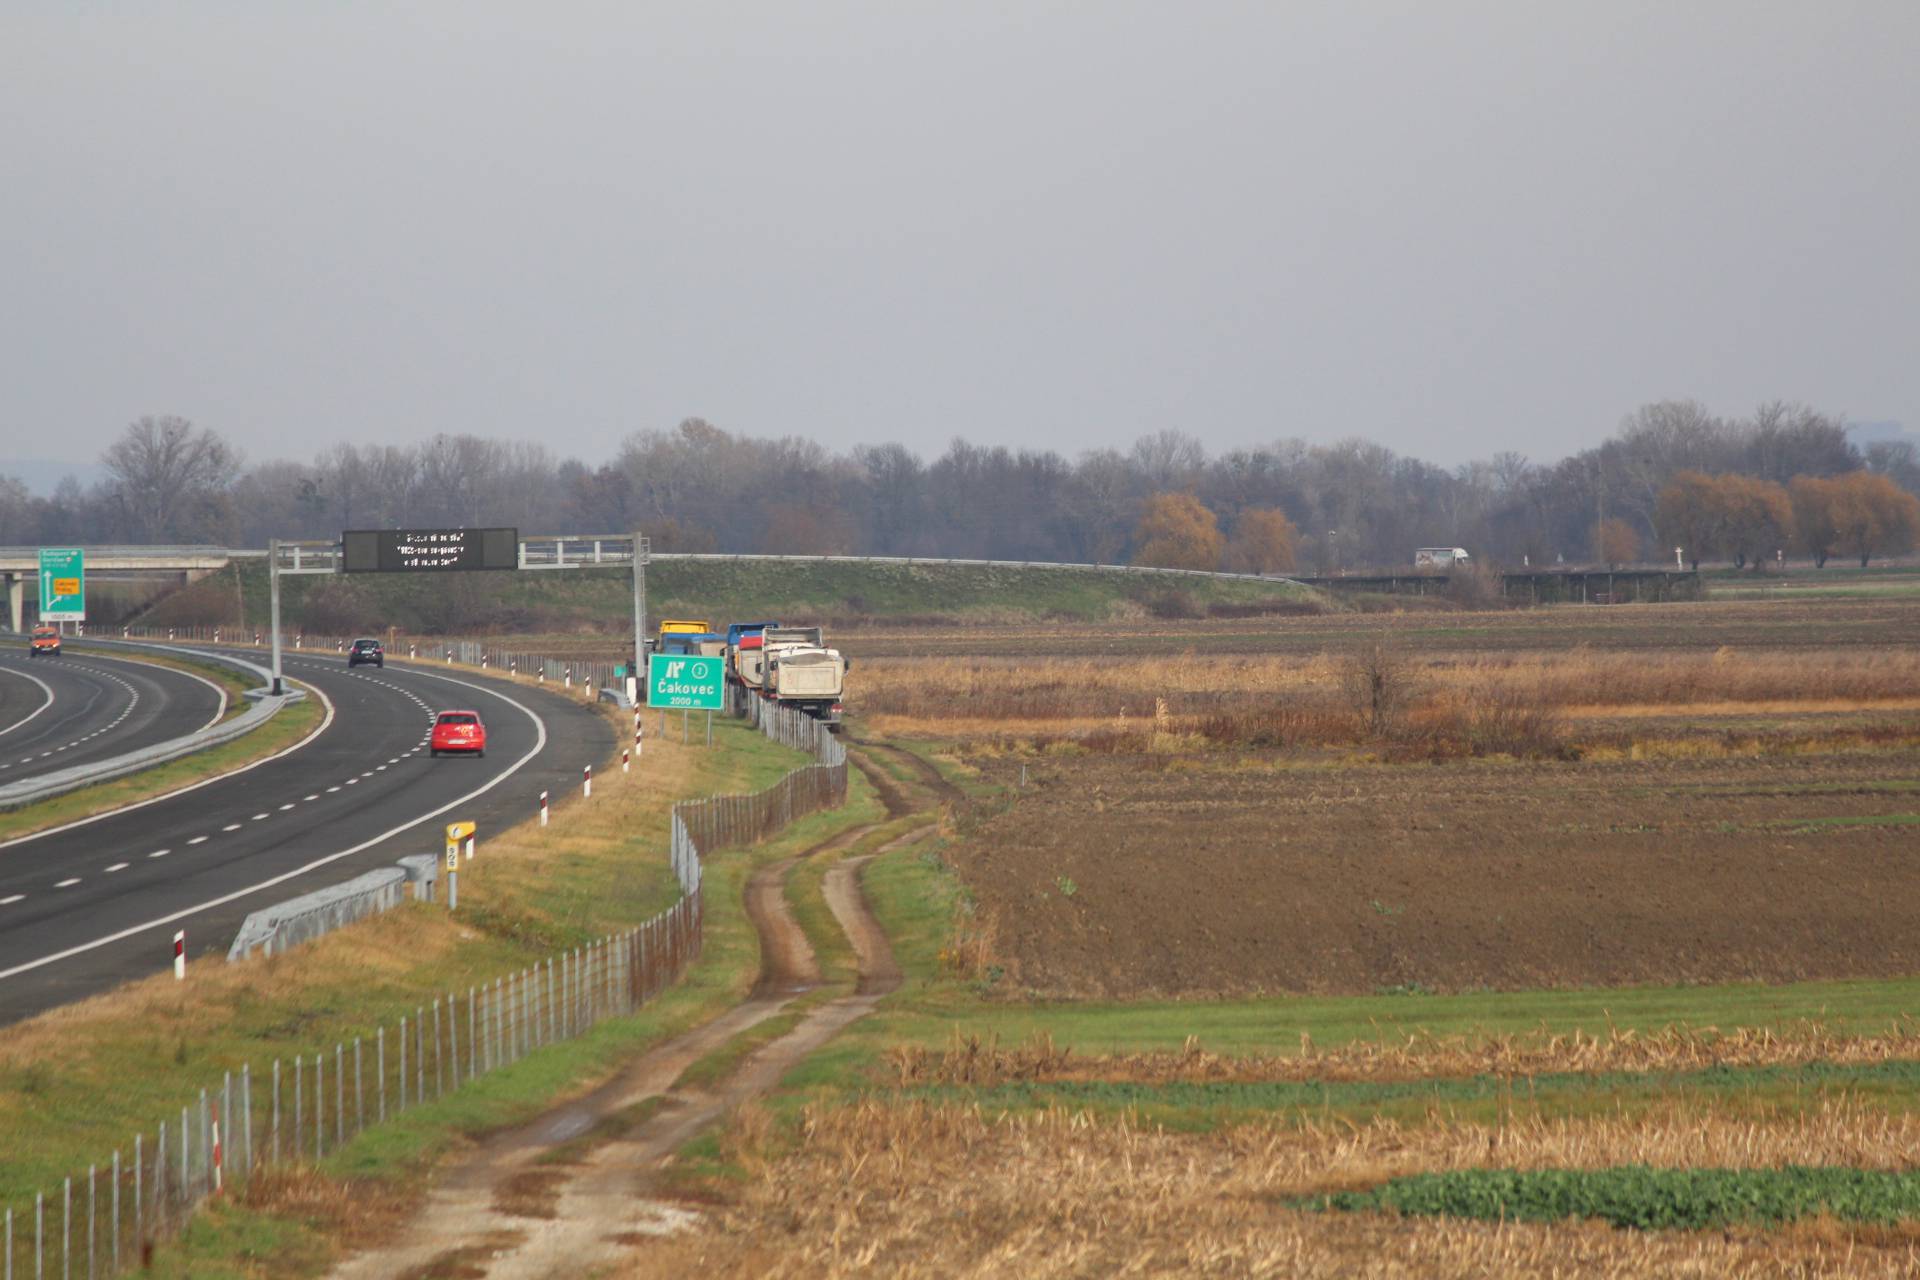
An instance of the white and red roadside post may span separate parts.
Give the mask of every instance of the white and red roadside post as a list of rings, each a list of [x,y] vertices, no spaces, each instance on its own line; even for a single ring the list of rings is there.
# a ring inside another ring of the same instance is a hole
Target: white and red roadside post
[[[624,775],[628,774],[630,769],[630,750],[623,749],[622,758],[622,771]]]
[[[539,796],[539,824],[544,829],[549,823],[549,793],[543,789]]]
[[[591,764],[583,766],[583,798],[590,798],[592,791],[592,777]]]
[[[573,686],[573,675],[571,667],[569,666],[564,669],[564,687],[570,691]]]
[[[211,1126],[212,1141],[210,1155],[212,1170],[213,1192],[219,1195],[223,1189],[223,1176],[224,1152],[219,1119],[214,1119]]]
[[[634,728],[633,751],[636,756],[643,754],[643,708],[636,706],[634,716]]]
[[[184,980],[186,973],[186,954],[185,931],[177,931],[173,939],[173,967],[176,980]]]
[[[489,666],[489,656],[487,652],[483,650],[480,657],[480,667],[483,672],[487,671]]]

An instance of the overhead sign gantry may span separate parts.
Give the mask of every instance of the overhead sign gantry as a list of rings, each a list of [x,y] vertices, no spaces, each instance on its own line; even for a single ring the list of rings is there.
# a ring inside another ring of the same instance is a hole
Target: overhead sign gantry
[[[273,693],[282,692],[282,650],[280,616],[280,577],[285,574],[384,573],[433,573],[461,571],[567,570],[631,565],[633,585],[634,651],[637,658],[645,653],[645,573],[651,549],[646,535],[547,535],[520,537],[515,527],[346,530],[338,542],[271,540],[269,548]]]

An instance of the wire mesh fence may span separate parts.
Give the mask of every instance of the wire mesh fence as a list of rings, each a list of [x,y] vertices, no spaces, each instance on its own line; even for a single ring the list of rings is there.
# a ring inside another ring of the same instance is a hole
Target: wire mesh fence
[[[841,742],[803,714],[770,704],[752,720],[769,738],[813,753],[819,763],[799,768],[760,792],[679,802],[672,807],[669,864],[683,892],[679,902],[638,925],[466,989],[424,993],[414,1010],[364,1036],[322,1044],[261,1064],[243,1062],[188,1098],[180,1109],[54,1189],[0,1208],[0,1280],[95,1280],[139,1268],[155,1243],[179,1233],[197,1205],[242,1186],[261,1169],[312,1165],[364,1132],[552,1045],[583,1035],[608,1018],[630,1014],[678,980],[701,953],[703,937],[702,859],[717,850],[765,839],[796,819],[845,800],[848,762]]]

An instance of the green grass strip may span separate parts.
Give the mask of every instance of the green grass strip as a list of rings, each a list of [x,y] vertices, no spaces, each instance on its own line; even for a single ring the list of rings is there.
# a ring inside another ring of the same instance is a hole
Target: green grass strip
[[[1886,1101],[1920,1105],[1920,1062],[1900,1060],[1856,1065],[1823,1062],[1757,1067],[1718,1067],[1682,1072],[1549,1073],[1512,1078],[1489,1075],[1385,1081],[1254,1081],[1154,1082],[1086,1081],[1014,1082],[984,1087],[934,1085],[903,1091],[902,1096],[938,1101],[959,1100],[989,1108],[1015,1110],[1055,1107],[1095,1110],[1136,1110],[1176,1124],[1229,1113],[1292,1111],[1370,1111],[1406,1101],[1455,1105],[1510,1100],[1518,1093],[1540,1103],[1572,1101],[1567,1095],[1604,1095],[1609,1106],[1623,1100],[1623,1095],[1670,1096],[1676,1092],[1792,1094],[1796,1090],[1842,1087],[1857,1095],[1884,1095]]]
[[[1830,1166],[1788,1166],[1774,1169],[1668,1168],[1629,1165],[1595,1170],[1464,1170],[1405,1176],[1369,1190],[1316,1196],[1295,1202],[1305,1208],[1357,1212],[1389,1210],[1403,1214],[1494,1220],[1556,1221],[1587,1217],[1641,1230],[1714,1228],[1736,1223],[1776,1225],[1823,1213],[1847,1221],[1887,1224],[1920,1218],[1920,1171],[1889,1172]]]

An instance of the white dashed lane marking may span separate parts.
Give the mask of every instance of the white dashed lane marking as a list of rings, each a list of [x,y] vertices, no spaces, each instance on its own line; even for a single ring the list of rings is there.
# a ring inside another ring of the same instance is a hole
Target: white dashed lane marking
[[[103,869],[105,873],[111,873],[126,869],[130,864],[124,862],[120,862],[109,866]]]
[[[0,773],[12,768],[14,763],[28,764],[81,745],[94,738],[115,728],[129,716],[140,701],[139,691],[129,682],[110,671],[84,664],[68,664],[80,670],[103,677],[119,685],[129,693],[129,702],[112,721],[74,740],[35,756],[31,755],[22,757],[16,762],[0,765]]]
[[[190,839],[187,843],[190,845],[196,845],[204,842],[210,837],[202,835]]]
[[[25,895],[21,894],[15,894],[4,898],[0,898],[0,905],[9,905],[24,900]]]
[[[238,823],[233,823],[225,826],[221,829],[223,833],[235,831],[241,829],[242,824]]]
[[[81,878],[73,877],[57,883],[55,887],[63,889],[81,883]]]
[[[161,849],[152,852],[147,855],[148,858],[160,858],[168,855],[172,851],[169,849]]]

